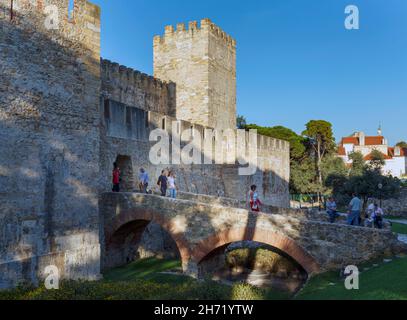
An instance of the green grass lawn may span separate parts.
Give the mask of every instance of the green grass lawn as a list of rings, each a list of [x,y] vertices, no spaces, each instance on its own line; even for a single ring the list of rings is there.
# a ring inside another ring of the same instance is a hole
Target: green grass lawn
[[[161,272],[180,269],[179,261],[151,259],[137,261],[122,268],[115,269],[105,274],[103,280],[95,282],[77,282],[71,281],[61,283],[60,290],[47,290],[43,288],[22,287],[10,291],[0,292],[0,300],[20,299],[25,300],[154,300],[279,300],[293,298],[287,293],[261,289],[245,284],[237,284],[229,286],[208,280],[198,281],[182,275],[165,274]],[[360,285],[360,290],[347,291],[344,287],[344,280],[339,278],[339,272],[331,272],[319,275],[311,279],[294,299],[303,300],[384,300],[388,299],[399,300],[407,300],[407,257],[395,259],[389,263],[379,262],[377,267],[373,267],[371,263],[361,266]],[[363,267],[370,267],[364,272]]]
[[[407,300],[407,257],[395,259],[388,263],[381,262],[377,267],[373,267],[373,263],[367,264],[368,270],[363,272],[363,267],[359,268],[361,272],[360,277],[359,290],[346,290],[344,283],[344,279],[339,278],[339,272],[331,272],[319,275],[311,279],[303,289],[296,297],[296,299],[303,300]]]
[[[407,225],[404,224],[394,223],[392,225],[392,231],[400,234],[407,234]]]

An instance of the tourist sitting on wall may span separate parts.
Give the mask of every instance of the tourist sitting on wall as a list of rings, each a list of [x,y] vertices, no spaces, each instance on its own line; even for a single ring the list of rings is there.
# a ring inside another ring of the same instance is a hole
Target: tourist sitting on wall
[[[336,219],[339,215],[337,212],[337,205],[333,197],[330,197],[327,202],[326,207],[329,218],[330,223],[335,223]]]
[[[161,196],[165,197],[167,193],[168,181],[167,173],[166,170],[163,170],[158,180],[157,184],[160,188],[161,194]]]
[[[112,182],[113,186],[112,191],[115,192],[120,192],[120,173],[121,175],[120,170],[116,162],[112,165],[114,165],[114,168],[112,172]]]
[[[366,219],[367,219],[371,217],[374,211],[375,207],[375,202],[371,199],[369,199],[369,203],[370,202],[366,210],[366,217],[365,215]]]
[[[148,193],[147,190],[149,182],[149,178],[148,173],[144,170],[146,169],[141,168],[140,170],[139,179],[139,189],[141,193]]]
[[[375,204],[374,206],[374,210],[372,216],[372,218],[374,222],[374,226],[379,229],[383,229],[383,221],[384,213],[382,209],[383,208],[380,208],[378,204]]]
[[[384,228],[383,227],[383,219],[384,213],[382,209],[380,208],[378,204],[374,203],[373,206],[373,211],[372,209],[368,219],[366,219],[365,226],[368,227],[374,227],[380,229]]]
[[[360,217],[362,202],[357,196],[355,193],[351,196],[353,197],[349,205],[349,209],[347,223],[350,225],[359,226],[360,224]]]
[[[177,193],[176,177],[174,172],[172,171],[171,171],[168,178],[168,187],[170,195],[171,198],[176,199]]]
[[[257,191],[257,187],[256,185],[252,185],[250,189],[251,189],[249,195],[250,203],[250,207],[253,212],[261,212],[260,207],[262,204],[262,203],[259,198]]]

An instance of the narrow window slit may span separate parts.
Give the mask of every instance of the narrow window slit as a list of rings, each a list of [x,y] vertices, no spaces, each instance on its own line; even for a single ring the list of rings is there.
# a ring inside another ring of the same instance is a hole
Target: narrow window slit
[[[68,9],[68,19],[69,21],[73,21],[74,15],[74,0],[69,0]]]

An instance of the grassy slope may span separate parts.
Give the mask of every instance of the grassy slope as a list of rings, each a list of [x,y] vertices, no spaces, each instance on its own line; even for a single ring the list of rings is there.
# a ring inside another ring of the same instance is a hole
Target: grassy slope
[[[114,269],[104,275],[104,280],[96,282],[69,282],[61,284],[61,290],[48,291],[43,288],[21,288],[14,290],[0,293],[0,299],[59,299],[68,300],[93,299],[97,300],[110,299],[183,299],[239,300],[248,299],[257,300],[266,299],[273,300],[290,299],[289,294],[268,290],[261,290],[248,285],[242,285],[238,284],[232,287],[209,281],[199,282],[188,277],[180,275],[165,274],[161,272],[179,270],[181,266],[179,261],[173,260],[160,260],[152,258],[138,261],[121,268]],[[311,279],[295,298],[302,300],[382,300],[386,299],[397,300],[407,300],[407,256],[388,263],[381,262],[374,268],[371,262],[367,270],[362,272],[360,279],[360,290],[347,291],[344,286],[344,280],[339,278],[339,272],[331,272],[319,275]],[[407,225],[393,223],[393,232],[407,235]],[[366,266],[360,266],[361,271]]]
[[[368,271],[362,271],[360,277],[359,290],[346,290],[344,286],[344,280],[339,278],[339,272],[332,272],[323,274],[312,278],[302,291],[298,294],[296,298],[302,300],[407,300],[407,257],[396,259],[389,263],[382,263],[375,267],[371,264]]]
[[[395,223],[393,223],[392,228],[393,232],[394,232],[401,234],[407,234],[407,225],[403,224]]]

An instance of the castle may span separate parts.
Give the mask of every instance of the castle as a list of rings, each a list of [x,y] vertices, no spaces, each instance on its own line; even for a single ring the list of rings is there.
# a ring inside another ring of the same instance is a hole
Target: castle
[[[44,268],[49,265],[58,265],[62,277],[69,279],[99,279],[101,270],[99,195],[111,189],[111,174],[113,163],[117,162],[123,172],[123,191],[135,192],[138,168],[145,167],[153,181],[166,166],[151,165],[148,156],[152,144],[149,140],[150,132],[157,127],[171,131],[171,122],[177,122],[180,130],[192,128],[202,135],[206,127],[221,130],[236,128],[236,41],[207,19],[189,23],[188,28],[183,24],[165,27],[165,35],[154,37],[154,78],[136,71],[100,58],[100,8],[85,0],[75,0],[73,12],[68,13],[69,0],[20,1],[0,0],[0,7],[0,169],[0,288],[14,286],[20,281],[36,282],[44,276]],[[250,184],[256,184],[265,203],[281,207],[289,207],[289,144],[285,141],[259,136],[257,172],[252,176],[238,176],[238,165],[174,165],[181,191],[245,199]],[[51,22],[57,25],[50,29],[45,22],[51,12],[56,15]]]

